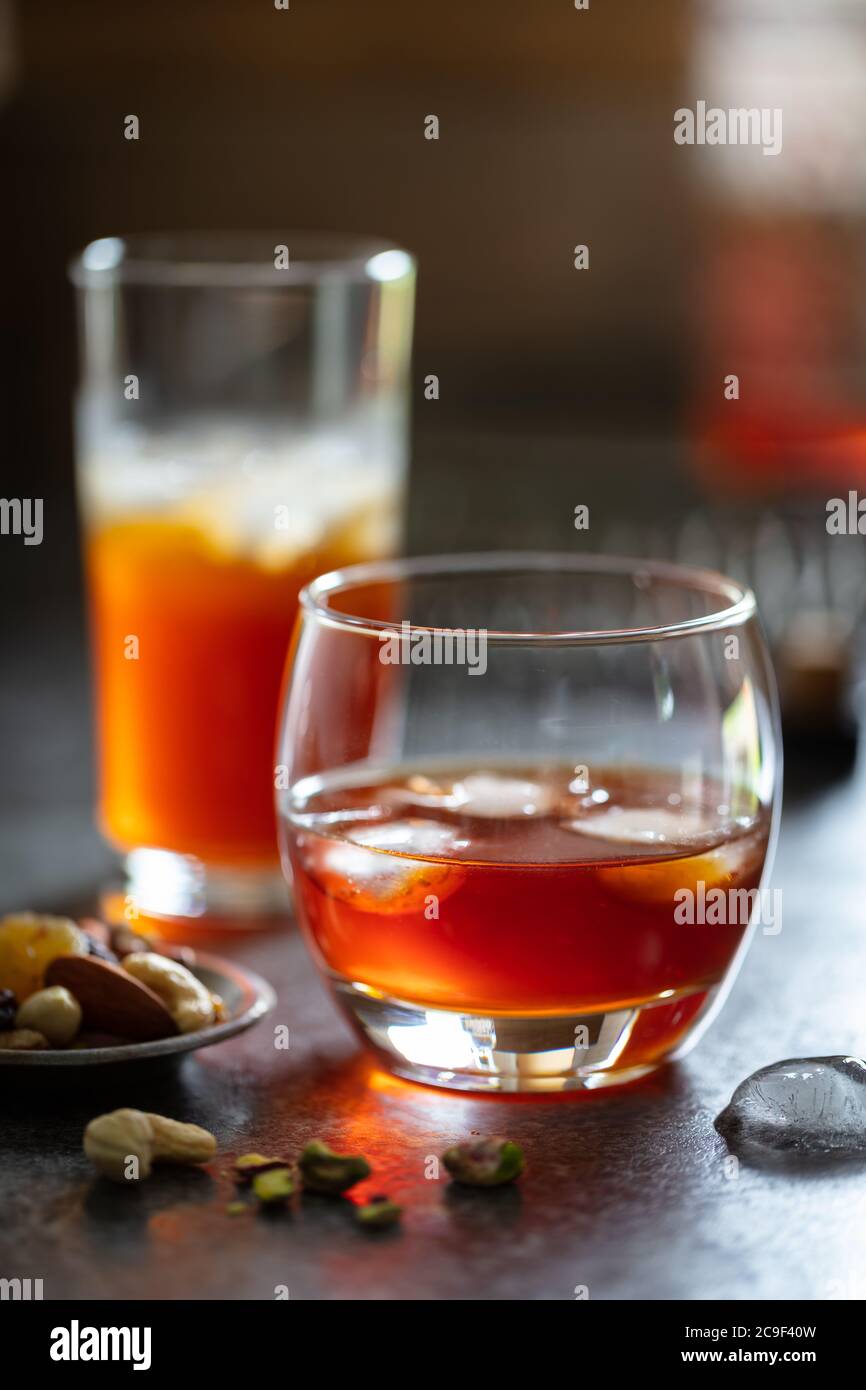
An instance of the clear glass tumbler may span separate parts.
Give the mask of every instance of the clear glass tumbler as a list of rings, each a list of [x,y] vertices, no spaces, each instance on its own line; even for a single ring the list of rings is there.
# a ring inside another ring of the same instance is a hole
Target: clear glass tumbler
[[[399,546],[406,453],[407,387],[415,279],[413,258],[385,242],[321,236],[264,233],[239,236],[107,239],[91,243],[71,269],[79,304],[83,371],[77,411],[78,473],[91,617],[100,773],[100,823],[107,837],[126,856],[127,894],[138,912],[153,917],[246,925],[283,903],[273,808],[275,730],[281,675],[301,586],[324,568],[392,554]]]
[[[467,1090],[548,1091],[590,1088],[631,1080],[685,1050],[718,1007],[758,921],[775,930],[762,886],[774,837],[780,769],[776,690],[751,593],[718,574],[665,564],[595,557],[488,555],[368,564],[321,576],[303,591],[281,732],[286,786],[277,794],[282,846],[304,932],[342,1010],[384,1064],[406,1078]]]

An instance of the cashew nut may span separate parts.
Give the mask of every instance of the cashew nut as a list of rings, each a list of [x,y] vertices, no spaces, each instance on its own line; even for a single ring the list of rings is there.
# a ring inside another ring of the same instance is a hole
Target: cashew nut
[[[123,1109],[98,1117],[90,1122],[84,1131],[84,1151],[103,1175],[115,1181],[145,1178],[149,1176],[152,1163],[161,1161],[188,1164],[202,1164],[215,1154],[217,1146],[214,1136],[199,1126],[183,1123],[154,1114],[149,1114],[132,1109]],[[133,1159],[137,1162],[131,1167],[129,1161]]]
[[[68,989],[62,986],[55,986],[35,992],[17,1010],[16,1025],[18,1029],[34,1029],[45,1037],[53,1047],[63,1047],[70,1043],[80,1028],[83,1013],[78,1002]]]
[[[140,1180],[149,1177],[153,1155],[153,1132],[149,1119],[142,1112],[132,1109],[121,1109],[93,1119],[85,1129],[83,1143],[85,1154],[103,1175],[114,1181]]]
[[[17,1029],[0,1032],[0,1050],[46,1050],[49,1046],[48,1039],[41,1033],[30,1029]]]
[[[204,1163],[215,1155],[217,1147],[216,1139],[210,1132],[196,1125],[179,1122],[159,1115],[148,1113],[147,1118],[151,1126],[153,1137],[153,1157],[155,1161],[196,1164]]]
[[[187,968],[178,962],[153,952],[137,952],[126,956],[122,962],[123,969],[158,995],[166,1005],[181,1033],[187,1033],[212,1025],[215,1019],[215,1010],[210,992]]]

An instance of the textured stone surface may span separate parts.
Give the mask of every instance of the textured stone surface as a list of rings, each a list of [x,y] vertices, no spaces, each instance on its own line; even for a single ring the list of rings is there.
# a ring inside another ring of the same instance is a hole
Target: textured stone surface
[[[370,1071],[320,985],[297,933],[286,931],[224,948],[273,980],[281,995],[276,1017],[244,1036],[160,1070],[60,1079],[0,1076],[0,1276],[43,1277],[46,1297],[273,1298],[275,1285],[287,1285],[292,1298],[573,1299],[575,1286],[588,1285],[591,1298],[818,1298],[866,1294],[866,1171],[856,1165],[808,1173],[774,1172],[731,1161],[712,1121],[743,1077],[780,1057],[866,1052],[863,786],[853,779],[822,786],[818,760],[801,769],[803,792],[789,799],[774,882],[784,890],[784,926],[779,936],[757,936],[725,1011],[688,1060],[631,1090],[552,1101],[469,1099],[402,1084]],[[87,822],[84,773],[46,753],[85,739],[85,714],[74,687],[68,705],[56,691],[42,703],[19,682],[6,692],[6,715],[20,733],[6,766],[12,785],[30,789],[0,817],[0,845],[16,849],[0,881],[3,906],[70,907],[85,872],[105,862]],[[406,1206],[402,1229],[371,1236],[356,1228],[340,1204],[309,1198],[298,1216],[229,1217],[229,1156],[246,1151],[291,1152],[315,1136],[370,1157],[375,1175],[359,1192],[387,1192]],[[162,1172],[133,1193],[94,1179],[80,1150],[82,1127],[91,1116],[121,1104],[181,1117],[215,1130],[225,1157],[206,1172]],[[425,1159],[473,1132],[508,1134],[525,1146],[528,1169],[515,1187],[495,1192],[461,1191],[425,1178]],[[273,1050],[272,1023],[289,1024],[292,1045],[287,1053]],[[34,757],[50,779],[34,782],[28,769]],[[57,648],[45,660],[57,671]]]

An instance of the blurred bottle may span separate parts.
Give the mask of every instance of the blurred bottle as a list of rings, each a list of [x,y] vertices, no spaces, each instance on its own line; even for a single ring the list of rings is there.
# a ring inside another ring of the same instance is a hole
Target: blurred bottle
[[[776,636],[776,655],[788,727],[851,734],[847,708],[855,635],[862,618],[863,591],[849,582],[864,542],[857,536],[828,534],[827,502],[858,488],[866,495],[866,165],[862,158],[862,133],[866,120],[866,7],[854,0],[702,0],[696,6],[688,103],[724,110],[781,111],[781,149],[770,155],[758,144],[704,144],[682,152],[689,164],[696,209],[693,382],[689,414],[692,461],[714,503],[738,517],[757,545],[771,513],[783,531],[789,580],[770,605],[758,594]]]

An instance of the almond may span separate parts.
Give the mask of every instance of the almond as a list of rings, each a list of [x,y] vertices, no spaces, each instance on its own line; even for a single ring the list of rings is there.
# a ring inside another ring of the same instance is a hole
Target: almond
[[[52,961],[45,974],[45,983],[49,986],[61,985],[69,990],[81,1006],[84,1027],[99,1032],[114,1034],[135,1041],[149,1041],[177,1034],[177,1027],[168,1009],[156,993],[120,968],[91,956],[61,956]]]

